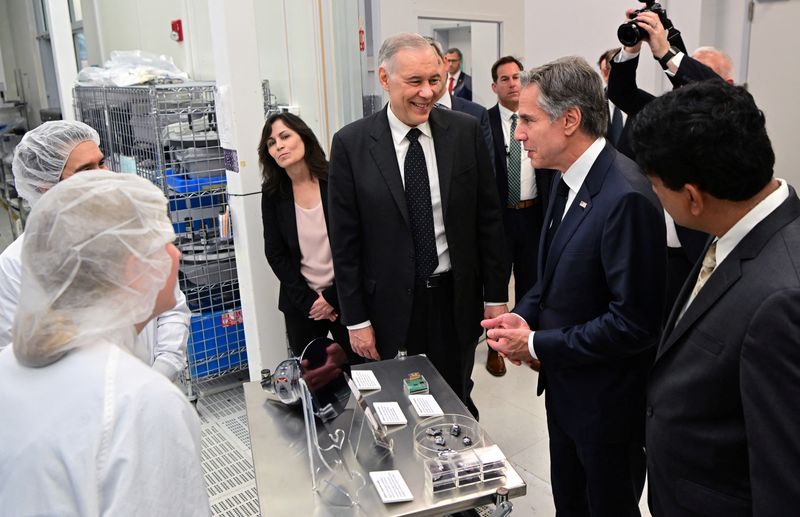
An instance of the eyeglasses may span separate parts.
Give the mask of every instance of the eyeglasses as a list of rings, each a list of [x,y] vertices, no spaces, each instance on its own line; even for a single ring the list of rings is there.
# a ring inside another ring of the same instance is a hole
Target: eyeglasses
[[[450,63],[456,63],[460,62],[460,59],[448,59],[446,60]]]

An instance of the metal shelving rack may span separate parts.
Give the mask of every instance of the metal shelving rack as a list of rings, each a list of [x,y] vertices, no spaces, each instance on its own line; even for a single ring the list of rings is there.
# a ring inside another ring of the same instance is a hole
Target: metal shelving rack
[[[169,212],[177,237],[177,244],[182,253],[179,274],[179,284],[192,311],[191,331],[187,349],[188,364],[185,371],[184,384],[190,398],[210,393],[219,386],[221,377],[248,370],[235,258],[228,217],[224,159],[217,133],[213,83],[185,83],[179,84],[120,87],[75,87],[76,116],[98,131],[109,168],[124,173],[135,173],[150,180],[164,191],[169,200]]]
[[[22,134],[29,129],[27,119],[27,104],[22,102],[4,103],[0,102],[0,208],[6,211],[14,240],[22,233],[30,207],[18,196],[14,186],[14,180],[12,170],[12,163],[15,146],[21,141]]]

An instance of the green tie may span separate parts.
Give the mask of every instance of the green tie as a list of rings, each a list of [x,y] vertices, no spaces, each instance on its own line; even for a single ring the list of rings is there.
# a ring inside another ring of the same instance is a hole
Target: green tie
[[[511,122],[509,140],[509,153],[507,161],[508,173],[508,198],[507,200],[509,205],[517,205],[520,200],[520,194],[521,188],[520,184],[521,176],[521,143],[514,138],[514,134],[517,126],[517,120],[518,116],[515,112],[511,117]]]

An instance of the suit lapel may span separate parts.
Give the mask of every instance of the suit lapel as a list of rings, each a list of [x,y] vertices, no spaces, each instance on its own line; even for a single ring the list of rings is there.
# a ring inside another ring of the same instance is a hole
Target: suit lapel
[[[698,262],[684,285],[670,316],[664,338],[660,344],[656,360],[663,356],[724,293],[728,291],[742,275],[742,262],[756,257],[770,238],[787,224],[800,217],[800,203],[794,190],[790,185],[790,197],[750,231],[713,273],[679,320],[675,321],[695,284],[702,261]]]
[[[592,209],[593,205],[593,197],[600,191],[608,170],[613,161],[615,154],[607,143],[603,150],[598,156],[591,168],[573,201],[566,213],[554,237],[547,255],[543,277],[543,292],[547,287],[552,276],[559,257],[570,240],[582,222]],[[554,198],[558,183],[555,179],[545,221],[549,222]],[[543,228],[543,235],[547,231]]]
[[[327,193],[328,191],[327,186],[328,184],[326,180],[319,180],[319,185],[324,216],[327,230],[330,234],[329,219],[329,215],[327,199]]]
[[[297,232],[297,223],[293,193],[291,185],[290,183],[288,186],[289,192],[287,197],[279,196],[278,199],[279,214],[283,222],[283,228],[286,233],[287,242],[292,246],[297,246],[299,250],[299,240]]]
[[[543,264],[544,266],[544,253],[546,238],[546,234],[548,230],[550,221],[552,217],[553,206],[553,202],[549,202],[545,213],[544,220],[544,224],[540,233],[540,238],[537,261],[537,279],[542,282],[544,278]],[[549,199],[553,200],[556,195],[557,187],[558,182],[556,178],[560,179],[561,175],[560,171],[556,171],[550,188]]]
[[[370,148],[370,153],[375,161],[406,224],[410,227],[407,204],[394,144],[389,126],[387,113],[388,103],[383,111],[376,117],[370,133],[373,142]]]
[[[433,136],[438,173],[443,215],[444,220],[447,221],[448,205],[449,196],[453,165],[454,150],[458,149],[452,132],[447,131],[449,125],[442,114],[442,110],[432,110],[429,118],[429,122]]]
[[[681,318],[677,322],[664,344],[658,348],[657,359],[661,357],[696,321],[700,317],[741,277],[741,257],[735,257],[732,253],[713,273]],[[677,318],[687,298],[693,289],[700,269],[696,268],[698,273],[689,276],[679,299],[683,301],[680,306],[675,307],[670,319]]]
[[[503,178],[507,178],[507,163],[505,138],[502,127],[502,120],[500,115],[499,106],[496,105],[488,110],[489,121],[495,148],[495,156],[500,158],[495,160],[496,164],[500,166],[496,172],[497,175]]]

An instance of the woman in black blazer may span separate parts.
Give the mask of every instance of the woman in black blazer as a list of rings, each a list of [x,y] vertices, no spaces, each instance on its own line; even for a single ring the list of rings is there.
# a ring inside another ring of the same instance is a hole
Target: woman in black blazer
[[[328,165],[324,152],[313,132],[299,117],[289,113],[270,115],[264,126],[258,150],[263,175],[262,194],[262,213],[266,258],[280,282],[279,308],[284,314],[289,344],[293,353],[298,357],[310,341],[329,334],[351,355],[347,329],[339,322],[337,293],[333,275],[333,268],[328,233],[327,181]]]

